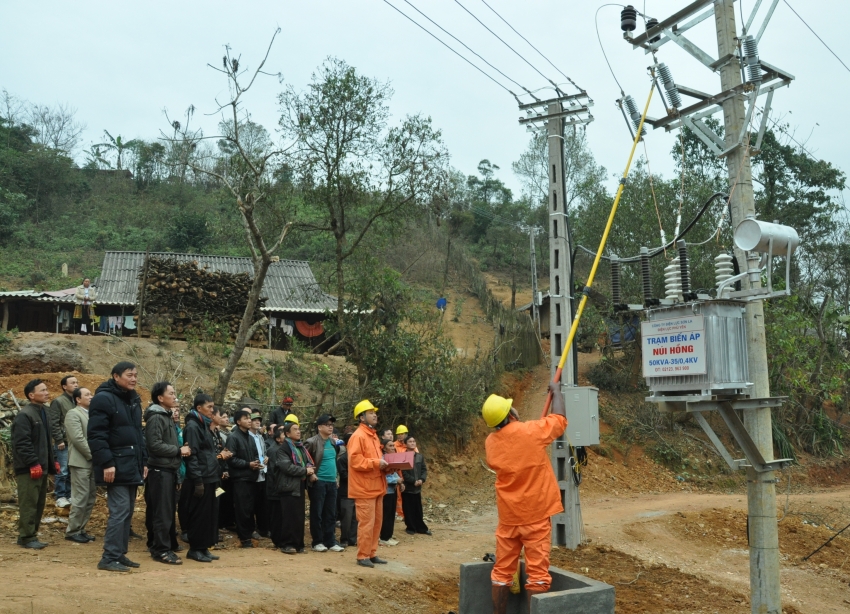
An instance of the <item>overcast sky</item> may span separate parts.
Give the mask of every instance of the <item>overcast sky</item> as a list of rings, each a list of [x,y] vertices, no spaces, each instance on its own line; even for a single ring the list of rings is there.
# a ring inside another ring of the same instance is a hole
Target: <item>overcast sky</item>
[[[395,121],[412,112],[430,115],[443,134],[455,167],[469,175],[483,157],[501,166],[500,178],[517,191],[519,185],[509,166],[527,146],[528,133],[516,123],[520,113],[512,97],[380,0],[245,1],[58,2],[0,2],[0,87],[33,103],[71,103],[87,126],[83,145],[101,141],[104,128],[125,138],[155,139],[166,125],[163,108],[175,116],[194,103],[209,135],[217,122],[200,114],[214,110],[214,99],[227,94],[224,78],[205,64],[220,65],[224,44],[230,44],[248,68],[257,66],[276,26],[282,29],[266,67],[271,72],[281,72],[285,82],[300,90],[309,82],[312,71],[328,56],[340,57],[366,75],[389,81],[396,92],[390,105]],[[620,91],[607,69],[594,28],[594,15],[603,2],[571,0],[488,0],[489,4],[588,93],[596,101],[588,137],[598,161],[612,173],[622,173],[631,139],[614,102]],[[760,44],[760,58],[797,76],[791,87],[776,91],[773,118],[784,118],[811,152],[847,171],[850,130],[846,111],[850,90],[850,75],[781,0]],[[413,4],[517,82],[534,91],[549,84],[463,10],[454,0],[410,0]],[[621,86],[641,104],[650,89],[646,71],[651,58],[623,41],[619,23],[620,6],[606,6],[598,12],[601,39]],[[850,63],[850,45],[846,31],[850,9],[847,3],[823,0],[788,0],[844,61]],[[719,78],[674,44],[663,46],[658,58],[670,66],[676,81],[705,92],[719,92]],[[549,78],[559,83],[565,80],[480,0],[459,0]],[[266,78],[245,101],[255,120],[273,130],[278,116],[276,94],[283,88],[274,78]],[[677,134],[651,130],[647,143],[652,170],[669,176],[673,170],[669,153]],[[712,18],[688,33],[708,54],[717,57]],[[688,3],[684,1],[648,0],[645,12],[661,20]],[[432,30],[437,31],[403,0],[389,0]],[[437,30],[440,36],[478,63],[482,63]],[[659,100],[654,100],[651,115],[664,114]],[[746,18],[756,1],[745,0],[743,7]],[[760,23],[770,0],[764,0],[755,27]],[[512,90],[516,86],[482,66]]]

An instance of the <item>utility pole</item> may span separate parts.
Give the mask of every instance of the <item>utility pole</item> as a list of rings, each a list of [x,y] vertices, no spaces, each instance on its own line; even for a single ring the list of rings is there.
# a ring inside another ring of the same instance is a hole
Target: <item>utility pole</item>
[[[572,291],[571,250],[566,205],[567,201],[564,175],[564,137],[563,120],[557,115],[564,110],[560,101],[549,104],[549,119],[547,124],[549,155],[549,200],[550,292],[550,327],[551,367],[553,377],[564,351],[568,354],[562,371],[561,389],[577,386],[574,377],[575,360],[574,347],[564,347],[573,318]],[[565,436],[553,442],[551,454],[561,492],[564,512],[552,518],[552,545],[563,546],[573,550],[581,543],[582,521],[579,490],[573,479],[569,464],[570,452]]]
[[[594,104],[585,91],[570,96],[558,91],[558,98],[523,104],[518,107],[528,115],[518,123],[546,128],[548,139],[548,189],[547,200],[550,267],[550,362],[553,378],[563,352],[569,352],[560,378],[562,391],[577,385],[574,376],[575,356],[573,348],[564,347],[573,320],[571,254],[564,169],[564,133],[566,124],[576,125],[589,123],[594,119],[588,109]],[[570,447],[566,437],[562,436],[552,444],[550,455],[561,492],[565,512],[552,517],[552,544],[574,549],[581,543],[582,520],[578,487],[574,482],[570,462]],[[534,253],[534,237],[532,232],[531,245]]]
[[[538,288],[535,241],[536,227],[529,227],[530,245],[530,260],[531,268],[532,290],[532,320],[537,329],[537,335],[540,336],[539,307],[537,302]]]
[[[665,118],[647,118],[646,123],[656,129],[663,128],[668,131],[687,128],[716,155],[726,160],[730,197],[732,229],[755,213],[750,154],[760,148],[775,90],[789,85],[794,76],[760,59],[757,46],[779,0],[771,0],[755,36],[748,34],[756,31],[754,24],[762,2],[755,3],[739,37],[736,26],[734,0],[694,0],[674,14],[660,21],[643,15],[647,29],[641,34],[632,36],[637,24],[637,11],[630,5],[621,13],[621,26],[626,40],[635,48],[640,47],[654,58],[662,46],[672,42],[721,78],[721,91],[713,96],[674,81],[667,66],[656,64],[670,103]],[[784,465],[787,459],[774,459],[770,407],[780,404],[782,400],[770,398],[762,296],[771,294],[760,290],[759,255],[736,248],[734,254],[742,274],[742,290],[729,295],[747,298],[744,316],[747,331],[748,399],[742,400],[743,428],[733,435],[748,457],[743,461],[726,460],[735,468],[745,466],[747,470],[748,494],[748,536],[750,555],[751,613],[756,614],[781,614],[778,536],[774,469]],[[717,59],[686,37],[685,33],[713,15],[717,39]],[[759,96],[766,97],[755,145],[750,145],[750,126]],[[717,135],[703,119],[723,110],[724,135]],[[733,412],[726,421],[731,430],[737,419]],[[680,95],[697,101],[684,107]]]
[[[781,614],[778,529],[776,511],[775,472],[758,473],[750,466],[747,470],[750,565],[751,608],[752,614]],[[732,227],[734,228],[748,216],[755,216],[755,210],[750,155],[748,140],[736,146],[738,136],[748,123],[743,93],[723,101],[725,146],[729,151],[726,160],[731,196]],[[753,385],[751,398],[765,398],[770,396],[764,321],[763,300],[747,302],[745,317],[748,339],[748,358],[749,374]],[[722,91],[728,91],[742,84],[741,68],[738,59],[737,33],[733,0],[717,0],[714,9],[719,58],[730,58],[719,67]],[[745,428],[767,462],[773,460],[772,417],[770,407],[743,410]],[[757,263],[748,263],[747,253],[735,248],[735,255],[741,271],[757,267]],[[760,287],[759,279],[750,284],[751,288]]]

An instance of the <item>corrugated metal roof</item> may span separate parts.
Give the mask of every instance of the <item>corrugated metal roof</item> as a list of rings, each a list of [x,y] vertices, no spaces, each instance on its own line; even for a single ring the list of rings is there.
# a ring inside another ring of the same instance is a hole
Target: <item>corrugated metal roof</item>
[[[262,294],[267,300],[263,312],[296,312],[319,313],[337,308],[337,299],[321,290],[307,261],[281,260],[270,265],[265,281]],[[110,252],[105,253],[102,272],[97,285],[98,298],[97,303],[103,305],[135,305],[137,301],[139,275],[144,263],[145,254],[141,252]],[[247,273],[253,276],[253,266],[250,258],[170,253],[151,253],[150,256],[172,258],[180,262],[197,261],[200,268],[231,273]]]
[[[13,297],[17,298],[20,297],[37,297],[42,295],[44,293],[38,291],[30,290],[22,290],[18,291],[8,291],[0,292],[0,298]]]
[[[43,302],[66,303],[73,303],[75,299],[76,287],[72,287],[64,290],[46,292],[36,300]]]

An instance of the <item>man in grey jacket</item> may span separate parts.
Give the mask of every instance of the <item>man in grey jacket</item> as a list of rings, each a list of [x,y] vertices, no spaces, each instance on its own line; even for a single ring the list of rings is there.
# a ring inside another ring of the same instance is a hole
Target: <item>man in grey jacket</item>
[[[151,556],[156,561],[168,564],[182,564],[182,560],[172,551],[172,543],[176,543],[176,532],[175,521],[177,490],[177,476],[183,457],[190,455],[190,446],[180,446],[173,420],[173,408],[179,406],[174,387],[167,382],[156,382],[151,390],[152,403],[145,412],[145,434],[148,470],[145,489],[146,513],[146,526],[148,530],[148,543]]]
[[[64,539],[78,543],[88,543],[96,538],[85,531],[93,509],[96,498],[96,486],[92,466],[92,458],[87,439],[87,429],[89,418],[88,409],[93,395],[91,391],[85,388],[78,388],[73,391],[72,396],[76,405],[66,413],[64,424],[69,453],[68,459],[71,481],[71,511]]]
[[[62,394],[53,400],[48,409],[54,443],[54,456],[59,463],[60,469],[55,479],[54,494],[57,507],[64,508],[70,505],[71,489],[68,466],[69,449],[64,424],[67,413],[76,405],[71,395],[79,386],[77,378],[72,375],[66,375],[61,380]]]

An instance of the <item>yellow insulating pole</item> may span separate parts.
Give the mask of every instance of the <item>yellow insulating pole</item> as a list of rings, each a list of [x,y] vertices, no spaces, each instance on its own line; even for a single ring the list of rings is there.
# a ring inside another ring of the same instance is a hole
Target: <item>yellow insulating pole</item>
[[[562,371],[572,344],[588,298],[588,289],[592,286],[613,222],[625,185],[637,146],[640,140],[645,120],[653,93],[654,85],[650,90],[633,143],[623,175],[620,181],[606,225],[583,293],[558,365],[552,383],[560,382]],[[551,390],[547,396],[542,417],[546,417],[549,411],[552,400]]]

